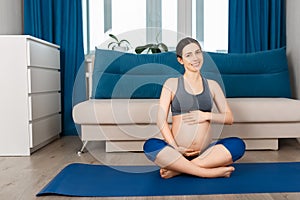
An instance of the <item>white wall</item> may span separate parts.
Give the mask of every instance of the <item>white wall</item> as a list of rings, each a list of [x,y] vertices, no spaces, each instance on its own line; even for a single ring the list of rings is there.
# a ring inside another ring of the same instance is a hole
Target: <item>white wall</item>
[[[22,34],[23,32],[23,0],[0,0],[0,35],[10,34]]]
[[[286,33],[287,31],[287,53],[289,64],[291,75],[292,83],[292,87],[294,96],[298,99],[300,99],[300,15],[299,11],[300,7],[300,1],[298,0],[286,0],[287,17],[286,21],[287,27]]]

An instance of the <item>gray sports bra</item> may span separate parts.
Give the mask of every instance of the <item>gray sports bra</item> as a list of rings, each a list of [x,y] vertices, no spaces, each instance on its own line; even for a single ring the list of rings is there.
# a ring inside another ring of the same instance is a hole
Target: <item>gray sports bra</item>
[[[193,95],[189,93],[185,90],[184,83],[184,79],[182,75],[178,79],[178,84],[176,92],[174,98],[171,103],[171,106],[172,116],[187,113],[194,110],[200,110],[206,112],[210,112],[213,104],[212,99],[209,88],[208,83],[206,79],[202,77],[203,86],[203,90],[201,94]]]

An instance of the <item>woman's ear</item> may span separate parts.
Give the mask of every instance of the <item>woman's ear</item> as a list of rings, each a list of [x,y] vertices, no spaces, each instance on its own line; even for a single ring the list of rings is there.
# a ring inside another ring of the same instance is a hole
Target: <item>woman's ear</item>
[[[183,65],[183,59],[181,57],[177,57],[178,62]]]

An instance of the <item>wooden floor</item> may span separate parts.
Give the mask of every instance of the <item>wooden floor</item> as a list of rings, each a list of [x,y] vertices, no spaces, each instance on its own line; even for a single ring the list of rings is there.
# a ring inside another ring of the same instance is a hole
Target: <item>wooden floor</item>
[[[0,200],[31,200],[35,199],[46,200],[62,200],[73,199],[77,200],[106,199],[120,199],[118,200],[131,199],[141,200],[148,199],[162,200],[169,199],[185,199],[190,200],[194,199],[217,200],[236,200],[240,199],[253,200],[300,200],[300,193],[278,193],[256,194],[222,195],[181,196],[168,197],[135,197],[105,198],[86,198],[57,196],[35,197],[36,194],[62,169],[67,165],[74,162],[79,163],[118,165],[141,165],[150,164],[142,153],[105,153],[103,149],[104,144],[100,142],[89,143],[87,147],[88,151],[80,156],[77,153],[81,146],[81,142],[77,136],[68,136],[57,140],[28,157],[0,157]],[[238,162],[287,162],[300,161],[300,144],[294,139],[285,139],[280,141],[280,151],[247,151],[244,157]]]

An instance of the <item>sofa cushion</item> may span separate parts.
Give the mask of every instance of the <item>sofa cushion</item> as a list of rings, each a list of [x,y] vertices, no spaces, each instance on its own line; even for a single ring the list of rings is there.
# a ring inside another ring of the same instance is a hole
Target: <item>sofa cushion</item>
[[[99,99],[110,99],[135,98],[139,99],[150,98],[159,98],[161,89],[163,84],[167,78],[179,76],[184,73],[184,69],[177,61],[175,52],[168,52],[157,54],[135,54],[109,50],[100,49],[96,49],[95,56],[95,60],[93,76],[92,98]]]
[[[203,67],[205,71],[215,64],[216,64],[224,82],[226,97],[283,97],[290,98],[291,94],[287,59],[286,56],[286,48],[280,48],[278,49],[249,53],[233,53],[225,54],[208,52],[205,58]]]
[[[85,101],[78,104],[73,108],[73,118],[75,123],[82,124],[156,124],[156,117],[158,109],[158,105],[159,101],[158,99],[90,99],[92,100]],[[171,114],[168,121],[171,122]]]
[[[122,74],[102,73],[98,73],[101,77],[98,86],[94,95],[95,99],[148,99],[159,98],[161,93],[162,85],[164,84],[165,80],[171,77],[174,77],[174,75],[136,75],[126,74],[120,75]]]
[[[163,84],[167,78],[180,76],[184,72],[184,68],[178,63],[174,52],[169,52],[157,54],[136,54],[100,49],[96,49],[93,79],[92,98],[99,99],[122,98],[135,98],[139,99],[150,98],[158,98]],[[282,97],[291,98],[291,93],[289,75],[285,48],[270,50],[252,53],[232,53],[226,54],[220,53],[204,52],[204,62],[201,72],[207,78],[216,80],[220,84],[224,91],[226,97]]]
[[[75,122],[79,124],[151,124],[155,124],[158,106],[158,99],[97,99],[93,99],[77,104],[73,110],[73,117]],[[286,98],[228,98],[228,102],[234,116],[234,123],[248,123],[271,122],[300,122],[300,112],[296,112],[300,109],[300,101]],[[171,114],[169,114],[168,122],[171,122]]]
[[[275,122],[273,123],[280,122],[300,122],[300,112],[297,111],[300,110],[300,101],[292,99],[286,98],[228,98],[227,100],[232,111],[234,116],[234,122],[236,123],[249,122],[253,123],[258,122]]]

